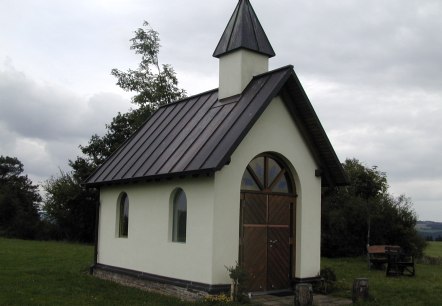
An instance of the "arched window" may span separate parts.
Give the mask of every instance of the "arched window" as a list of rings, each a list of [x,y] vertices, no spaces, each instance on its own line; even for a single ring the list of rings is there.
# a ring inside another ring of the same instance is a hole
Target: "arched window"
[[[268,156],[260,156],[253,159],[249,164],[244,172],[241,185],[241,190],[248,191],[279,193],[292,193],[292,183],[288,171],[284,168],[282,164],[277,161],[272,157]]]
[[[129,212],[129,201],[128,197],[126,193],[122,193],[120,197],[118,209],[119,216],[118,220],[119,228],[119,237],[128,237]]]
[[[173,201],[173,218],[172,241],[175,242],[180,242],[185,243],[186,241],[187,213],[187,201],[185,193],[182,189],[178,189],[175,193]]]

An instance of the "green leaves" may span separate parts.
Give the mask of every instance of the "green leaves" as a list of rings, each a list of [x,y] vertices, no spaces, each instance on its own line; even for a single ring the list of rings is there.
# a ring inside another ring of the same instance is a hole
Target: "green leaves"
[[[23,171],[23,165],[16,157],[2,156],[0,158],[0,181],[3,182],[13,177],[19,177],[20,175]]]
[[[368,168],[364,166],[356,159],[346,159],[344,166],[351,182],[350,188],[352,189],[351,192],[355,195],[367,200],[379,196],[385,195],[389,187],[387,183],[386,173],[381,171],[377,170],[377,166],[375,166]]]
[[[412,206],[411,200],[404,195],[394,197],[388,193],[388,185],[386,173],[378,170],[376,166],[370,168],[365,166],[356,159],[347,159],[343,165],[351,184],[346,187],[326,190],[323,196],[322,205],[322,252],[324,256],[332,257],[347,256],[357,256],[362,255],[366,252],[367,232],[370,231],[370,244],[384,244],[399,245],[407,251],[417,255],[421,254],[424,246],[423,239],[419,237],[415,228],[417,218]]]
[[[46,193],[45,204],[43,208],[47,219],[52,226],[51,230],[54,231],[51,238],[64,239],[72,241],[85,242],[92,242],[94,238],[95,205],[98,200],[98,191],[85,189],[80,183],[81,173],[86,173],[88,169],[81,168],[88,165],[78,160],[72,164],[77,167],[77,172],[71,173],[60,172],[60,175],[56,178],[52,178],[46,181],[43,187]]]
[[[135,53],[141,55],[141,62],[136,70],[128,69],[126,73],[117,69],[112,69],[111,74],[117,78],[117,85],[127,92],[138,92],[132,99],[132,102],[138,106],[154,110],[163,105],[184,98],[187,93],[183,90],[178,88],[178,82],[175,71],[171,66],[166,64],[160,65],[159,60],[160,41],[158,32],[152,29],[148,22],[144,21],[143,28],[138,28],[135,32],[135,36],[130,40],[132,44],[130,49],[135,51]]]
[[[16,157],[0,156],[0,235],[28,239],[36,237],[36,230],[39,225],[40,220],[38,211],[41,198],[38,192],[38,186],[33,184],[26,175],[23,175],[23,165]]]
[[[130,48],[131,50],[135,50],[135,53],[142,55],[142,59],[141,63],[147,66],[152,65],[158,66],[158,57],[160,45],[159,33],[151,28],[148,22],[144,20],[143,25],[144,29],[139,27],[135,32],[135,37],[129,40],[133,43]]]

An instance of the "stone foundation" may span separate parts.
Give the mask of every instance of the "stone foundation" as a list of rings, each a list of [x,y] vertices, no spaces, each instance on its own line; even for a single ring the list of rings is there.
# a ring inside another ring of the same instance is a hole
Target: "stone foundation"
[[[198,301],[212,294],[216,294],[227,291],[228,285],[221,285],[213,287],[206,284],[208,290],[201,289],[197,288],[205,285],[201,284],[164,278],[143,273],[116,268],[108,267],[94,266],[91,270],[92,274],[100,279],[109,280],[123,285],[137,288],[143,290],[169,296],[173,296],[186,301]],[[157,278],[157,281],[152,279]]]

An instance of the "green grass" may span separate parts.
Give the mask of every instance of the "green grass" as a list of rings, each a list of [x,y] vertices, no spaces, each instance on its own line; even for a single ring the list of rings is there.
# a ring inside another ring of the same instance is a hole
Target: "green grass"
[[[434,257],[438,257],[442,258],[442,242],[436,241],[431,241],[427,243],[429,244],[428,245],[424,252],[425,255],[428,256]]]
[[[416,277],[410,277],[405,276],[397,277],[386,277],[385,271],[379,270],[368,270],[366,258],[334,259],[322,258],[322,267],[330,267],[335,271],[337,278],[337,290],[331,294],[342,297],[351,298],[351,290],[354,278],[366,277],[369,281],[369,285],[370,301],[359,305],[371,305],[406,306],[411,305],[416,306],[420,306],[442,305],[442,296],[440,293],[442,289],[442,265],[430,265],[416,264]]]
[[[211,304],[185,302],[172,298],[120,285],[90,276],[88,272],[93,256],[93,247],[84,245],[54,242],[41,242],[6,239],[0,238],[0,305],[158,305],[180,305],[184,306],[207,305]],[[342,297],[351,298],[351,291],[353,280],[359,277],[368,277],[371,300],[361,305],[418,306],[442,305],[442,265],[416,264],[416,277],[385,277],[385,271],[375,270],[368,270],[365,258],[335,259],[322,258],[322,267],[329,267],[334,270],[338,278],[337,289],[331,294]],[[442,243],[434,242],[429,244],[425,252],[426,256],[442,257]]]
[[[55,242],[41,242],[6,239],[0,238],[0,305],[153,305],[179,305],[186,306],[195,305],[195,303],[185,302],[172,298],[150,293],[133,288],[122,286],[111,282],[98,279],[89,275],[88,271],[93,259],[93,246]],[[198,305],[209,305],[200,302]]]

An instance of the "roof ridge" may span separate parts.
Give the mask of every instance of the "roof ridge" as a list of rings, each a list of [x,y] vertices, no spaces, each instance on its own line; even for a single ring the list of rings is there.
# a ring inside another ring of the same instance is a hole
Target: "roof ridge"
[[[219,88],[215,88],[210,90],[209,90],[187,97],[186,97],[176,101],[160,106],[159,109],[162,108],[166,107],[179,103],[185,102],[188,100],[202,96],[219,90]],[[269,74],[276,73],[282,70],[294,69],[294,65],[289,64],[263,73],[253,76],[252,80],[258,78],[263,77]]]
[[[255,79],[263,77],[269,75],[267,74],[271,74],[276,73],[283,70],[294,70],[294,66],[289,64],[269,71],[253,76],[252,80]]]

